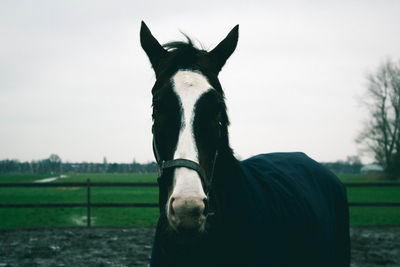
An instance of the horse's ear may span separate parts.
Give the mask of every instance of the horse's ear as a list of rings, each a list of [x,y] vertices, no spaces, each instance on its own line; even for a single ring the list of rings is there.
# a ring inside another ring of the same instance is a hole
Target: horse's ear
[[[140,40],[142,48],[143,48],[147,55],[151,63],[154,70],[156,71],[160,62],[168,53],[159,43],[152,34],[146,24],[142,21],[141,23],[140,36]]]
[[[215,66],[218,72],[220,71],[228,59],[234,51],[237,45],[239,32],[239,25],[236,25],[229,33],[224,40],[221,41],[213,50],[209,52],[209,55],[211,60]]]

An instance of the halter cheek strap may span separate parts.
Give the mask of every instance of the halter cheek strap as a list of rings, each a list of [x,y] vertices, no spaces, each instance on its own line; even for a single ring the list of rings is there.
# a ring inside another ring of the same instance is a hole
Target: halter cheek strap
[[[159,169],[159,176],[158,181],[160,185],[164,182],[163,173],[165,169],[172,169],[180,167],[184,167],[195,171],[198,173],[203,184],[204,190],[206,194],[209,203],[208,208],[208,216],[216,214],[215,213],[211,198],[213,194],[209,192],[212,190],[212,184],[215,165],[218,154],[218,150],[216,150],[213,161],[212,165],[211,174],[208,180],[204,170],[198,163],[191,160],[180,158],[166,161],[161,159],[156,143],[154,136],[153,138],[153,152],[155,156]]]
[[[183,167],[196,171],[199,175],[203,184],[204,188],[204,189],[207,193],[210,185],[210,184],[206,177],[206,174],[204,170],[198,163],[191,160],[187,159],[180,158],[166,161],[165,160],[161,160],[157,147],[155,140],[155,138],[153,138],[153,150],[159,169],[159,175],[161,179],[163,173],[165,169],[171,169],[181,167]]]

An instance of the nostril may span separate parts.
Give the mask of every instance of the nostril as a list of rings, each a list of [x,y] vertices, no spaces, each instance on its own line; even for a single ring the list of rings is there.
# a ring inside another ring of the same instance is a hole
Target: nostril
[[[204,207],[203,214],[203,215],[207,215],[208,213],[208,199],[207,198],[203,198]]]
[[[173,203],[175,199],[174,197],[171,197],[169,207],[170,212],[173,216],[175,213],[175,212],[173,208]]]

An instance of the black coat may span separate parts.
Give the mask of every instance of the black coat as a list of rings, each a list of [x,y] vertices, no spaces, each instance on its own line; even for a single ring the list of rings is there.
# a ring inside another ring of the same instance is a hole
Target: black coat
[[[319,267],[335,267],[350,266],[349,218],[346,191],[343,185],[334,174],[302,153],[273,153],[259,155],[237,163],[232,172],[226,171],[231,177],[225,177],[223,188],[219,193],[222,198],[220,202],[220,224],[212,229],[209,234],[195,245],[179,244],[165,238],[163,232],[166,222],[165,216],[160,217],[153,248],[151,266],[255,266],[287,267],[296,266]]]

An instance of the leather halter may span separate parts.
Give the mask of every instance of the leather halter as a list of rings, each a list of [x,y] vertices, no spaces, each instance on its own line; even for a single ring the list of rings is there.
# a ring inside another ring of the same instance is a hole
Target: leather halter
[[[172,169],[180,167],[184,167],[196,171],[199,175],[203,185],[203,189],[207,195],[208,205],[208,211],[207,216],[215,215],[215,209],[214,204],[212,199],[209,199],[212,197],[212,193],[209,192],[212,191],[212,186],[214,170],[216,161],[218,154],[218,150],[216,150],[213,161],[210,176],[208,180],[204,169],[198,163],[191,160],[182,158],[174,159],[166,161],[161,159],[156,143],[154,136],[153,137],[153,152],[157,163],[159,168],[159,176],[157,180],[161,190],[162,185],[166,179],[163,174],[165,169]]]

